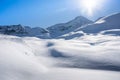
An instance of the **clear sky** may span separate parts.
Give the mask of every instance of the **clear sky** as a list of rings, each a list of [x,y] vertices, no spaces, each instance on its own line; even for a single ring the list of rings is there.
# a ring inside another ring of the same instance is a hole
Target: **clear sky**
[[[18,24],[27,25],[33,27],[48,27],[57,23],[67,22],[68,21],[76,17],[81,15],[86,17],[92,20],[95,20],[100,17],[103,16],[113,13],[120,12],[120,0],[102,0],[104,2],[100,2],[102,1],[100,0],[94,0],[94,2],[91,2],[91,0],[86,0],[84,1],[88,1],[84,3],[86,4],[82,3],[83,0],[0,0],[0,25],[7,25]],[[91,9],[88,8],[92,7],[91,8]],[[89,5],[90,4],[92,5]]]

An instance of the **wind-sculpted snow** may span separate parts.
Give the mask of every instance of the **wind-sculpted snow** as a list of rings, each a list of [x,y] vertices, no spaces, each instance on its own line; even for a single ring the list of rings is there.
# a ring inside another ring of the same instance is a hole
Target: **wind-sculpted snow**
[[[71,40],[55,39],[41,39],[33,37],[18,37],[12,36],[0,35],[0,80],[119,80],[120,78],[120,38],[119,36],[101,35],[86,35],[76,39]]]

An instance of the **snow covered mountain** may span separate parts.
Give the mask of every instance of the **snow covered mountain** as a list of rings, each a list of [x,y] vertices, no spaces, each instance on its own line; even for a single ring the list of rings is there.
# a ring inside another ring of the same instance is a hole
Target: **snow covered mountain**
[[[104,32],[107,31],[106,33],[109,34],[115,34],[113,33],[117,34],[118,33],[119,35],[120,32],[117,30],[117,32],[114,31],[116,30],[112,31],[112,29],[115,29],[120,29],[120,13],[115,13],[117,14],[113,14],[105,17],[100,18],[100,19],[93,23],[82,27],[83,28],[78,30],[81,30],[86,33],[92,33],[90,34],[98,33],[104,31]],[[109,33],[108,31],[109,29]]]
[[[66,23],[57,24],[52,26],[45,29],[38,27],[32,28],[28,26],[16,25],[4,26],[0,26],[0,33],[10,35],[21,36],[38,37],[44,39],[56,38],[59,39],[57,38],[69,39],[78,38],[87,34],[98,34],[98,33],[106,35],[106,34],[108,35],[112,34],[113,35],[120,35],[120,13],[115,13],[117,14],[113,14],[108,16],[102,17],[97,20],[94,22],[93,22],[82,16],[79,16],[72,20]]]
[[[74,19],[66,23],[57,24],[53,26],[47,28],[50,33],[51,37],[53,38],[61,36],[65,34],[73,31],[77,29],[78,28],[79,28],[84,25],[91,23],[92,23],[92,21],[87,19],[88,18],[86,18],[82,16],[79,16]]]
[[[26,33],[25,29],[20,25],[9,25],[11,26],[8,25],[6,26],[0,26],[0,33],[9,35],[13,35],[24,34]]]
[[[63,35],[58,38],[68,39],[66,40],[73,39],[77,39],[81,37],[82,36],[89,34],[96,34],[111,35],[116,35],[120,36],[120,13],[116,13],[116,14],[109,15],[109,16],[102,17],[98,19],[93,23],[84,25],[80,27],[79,27],[75,30],[73,30],[73,31]]]
[[[0,26],[0,33],[3,34],[9,35],[22,36],[36,37],[43,38],[48,38],[49,36],[49,34],[47,30],[39,27],[32,28],[27,26],[23,26],[19,24],[20,25],[10,25],[4,26]]]
[[[74,21],[79,21],[85,18],[78,17],[72,21],[74,22],[72,23],[73,25],[73,27],[63,31],[63,32],[59,29],[63,28],[64,30],[64,27],[59,24],[51,27],[50,30],[52,35],[55,36],[54,34],[58,34],[56,35],[60,34],[61,35],[56,38],[68,39],[66,40],[74,39],[78,39],[82,36],[89,34],[95,34],[97,33],[105,35],[120,35],[120,21],[119,23],[120,19],[120,13],[115,13],[117,14],[112,14],[108,16],[102,17],[98,19],[93,23],[89,23],[89,20],[88,23],[81,26],[77,26],[77,24],[76,27],[74,25],[76,24],[73,24],[74,23],[75,23]],[[84,20],[82,21],[86,21],[88,20]]]
[[[26,26],[24,27],[26,32],[27,32],[26,36],[36,37],[41,38],[46,38],[44,39],[49,38],[49,31],[45,29],[38,27],[32,28],[28,26]]]

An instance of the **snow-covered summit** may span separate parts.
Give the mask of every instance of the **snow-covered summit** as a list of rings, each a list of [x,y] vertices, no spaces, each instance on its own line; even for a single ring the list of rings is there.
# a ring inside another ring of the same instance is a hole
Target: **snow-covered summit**
[[[74,19],[66,23],[57,24],[47,28],[50,33],[51,37],[56,38],[54,37],[58,37],[67,33],[71,32],[80,27],[86,24],[92,23],[92,21],[87,19],[88,18],[86,18],[82,16],[79,16]]]
[[[86,33],[98,33],[102,31],[113,29],[120,29],[120,13],[115,13],[117,14],[113,14],[105,17],[100,18],[100,19],[93,23],[83,27],[84,28],[80,29]]]

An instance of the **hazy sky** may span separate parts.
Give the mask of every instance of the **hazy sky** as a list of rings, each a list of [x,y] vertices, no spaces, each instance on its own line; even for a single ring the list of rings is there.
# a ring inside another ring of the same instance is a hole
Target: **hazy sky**
[[[1,0],[0,1],[0,25],[5,25],[18,24],[27,25],[33,27],[39,26],[40,27],[48,27],[57,23],[67,22],[68,21],[76,17],[81,15],[86,17],[92,20],[95,20],[100,17],[103,16],[113,13],[120,12],[120,0],[102,0],[104,2],[101,2],[101,0],[94,0],[92,1],[96,1],[95,2],[91,3],[91,0],[86,0],[87,2],[84,4],[81,2],[85,0]],[[91,12],[92,10],[92,14],[88,14],[89,11],[87,11],[86,7],[87,3],[88,4],[87,9],[88,7],[92,7]],[[94,4],[94,6],[91,4],[95,3]],[[90,4],[92,5],[88,5]]]

